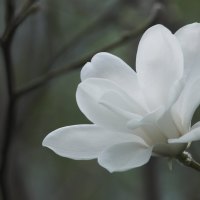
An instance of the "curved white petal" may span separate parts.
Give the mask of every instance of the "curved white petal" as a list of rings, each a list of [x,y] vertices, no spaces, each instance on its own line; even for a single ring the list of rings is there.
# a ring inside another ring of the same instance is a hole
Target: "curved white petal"
[[[175,82],[172,88],[170,89],[169,94],[169,98],[167,100],[167,105],[166,103],[165,108],[166,110],[171,109],[171,108],[177,100],[179,97],[184,87],[185,83],[184,79],[183,78]]]
[[[195,79],[186,84],[180,96],[177,101],[173,107],[172,112],[174,120],[177,125],[182,133],[187,133],[190,129],[191,121],[194,113],[200,103],[200,77],[199,79]]]
[[[193,129],[189,132],[178,138],[173,139],[169,139],[168,142],[171,143],[188,143],[194,141],[200,140],[200,127],[196,128]]]
[[[173,88],[177,81],[181,79],[183,74],[183,57],[181,48],[176,38],[168,29],[161,25],[155,25],[147,30],[144,34],[139,44],[136,60],[136,67],[139,83],[143,90],[148,105],[151,111],[163,105],[166,105],[169,100],[169,94],[172,88]]]
[[[174,121],[171,113],[171,112],[170,108],[169,110],[164,111],[162,115],[160,116],[156,122],[157,125],[163,134],[167,139],[172,138],[178,137],[182,135],[181,134]]]
[[[164,135],[163,130],[159,129],[158,120],[161,116],[162,114],[163,116],[164,109],[162,106],[154,111],[146,115],[140,120],[131,119],[131,120],[127,122],[127,127],[131,130],[132,130],[134,134],[136,128],[141,128],[139,129],[143,130],[142,136],[149,145],[152,145],[166,143],[167,138],[165,134]]]
[[[134,100],[133,100],[120,88],[117,85],[110,81],[105,79],[95,78],[91,78],[86,80],[79,84],[76,95],[77,102],[80,109],[85,115],[89,120],[98,125],[99,125],[111,128],[123,130],[125,128],[126,122],[130,117],[129,115],[131,110],[132,112],[134,107],[130,105],[132,104],[134,105]],[[115,94],[115,98],[114,99],[112,95],[110,95],[110,101],[106,101],[110,104],[117,108],[119,109],[115,112],[114,113],[112,109],[110,109],[102,103],[103,99],[106,98],[105,94],[110,93],[110,92]],[[119,113],[120,109],[123,110],[127,110],[127,112],[123,112]],[[125,113],[129,114],[128,115],[124,115]],[[118,115],[116,115],[116,112],[118,112]],[[129,101],[131,103],[126,103]]]
[[[144,114],[145,112],[144,108],[143,108],[126,95],[124,95],[116,91],[112,91],[114,90],[106,92],[101,98],[100,97],[99,103],[104,105],[108,107],[117,107],[115,108],[120,109],[128,112],[132,115],[139,115],[137,116]]]
[[[184,26],[178,30],[175,34],[175,35],[179,41],[182,48],[183,53],[184,57],[184,74],[185,78],[189,78],[189,77],[193,79],[195,75],[196,76],[199,76],[200,74],[200,66],[199,68],[200,58],[199,54],[200,50],[200,23],[194,23]]]
[[[111,80],[119,84],[120,85],[124,85],[129,86],[130,82],[131,83],[135,85],[136,78],[136,74],[134,70],[126,64],[123,60],[116,56],[109,53],[103,52],[99,53],[98,53],[92,58],[91,62],[86,63],[86,65],[82,68],[81,73],[81,80],[83,81],[89,78],[102,78]]]
[[[117,131],[113,132],[99,127],[95,125],[75,125],[73,126],[64,127],[56,130],[47,135],[43,141],[43,145],[51,149],[56,153],[61,156],[66,157],[77,160],[82,159],[92,159],[97,158],[100,152],[112,145],[124,142],[133,141],[144,141],[136,136],[126,133],[117,132]]]
[[[153,151],[154,155],[158,156],[171,157],[175,157],[181,153],[187,148],[187,144],[179,143],[180,144],[175,143],[177,144],[171,144],[168,143],[164,144],[159,144],[154,146]]]
[[[138,126],[140,126],[142,124],[151,124],[156,122],[163,113],[164,112],[164,108],[162,107],[160,107],[155,110],[149,113],[148,113],[141,118],[139,124],[135,124],[134,118],[132,121],[132,119],[129,121],[127,123],[128,128],[133,129],[138,128]]]
[[[81,73],[81,80],[83,81],[89,78],[100,78],[107,79],[114,82],[120,87],[128,93],[133,96],[136,101],[142,105],[143,97],[141,97],[141,92],[138,83],[137,77],[135,71],[130,67],[121,59],[109,53],[103,52],[97,54],[92,58],[91,62],[86,63],[84,67],[82,68]]]
[[[192,129],[199,128],[200,126],[200,121],[197,122],[193,125],[191,129],[194,130]]]
[[[99,155],[98,160],[99,164],[105,168],[110,172],[121,171],[123,171],[138,167],[143,165],[148,162],[151,156],[152,152],[152,147],[150,147],[142,143],[136,142],[129,142],[125,143],[117,144],[113,146],[112,146],[107,149],[102,153]]]

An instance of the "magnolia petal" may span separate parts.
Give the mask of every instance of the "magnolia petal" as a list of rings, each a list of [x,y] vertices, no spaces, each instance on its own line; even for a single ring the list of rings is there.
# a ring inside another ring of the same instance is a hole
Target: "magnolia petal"
[[[124,117],[124,113],[118,113],[118,115],[110,109],[109,109],[101,103],[102,99],[103,96],[107,93],[113,91],[117,96],[118,94],[118,98],[111,98],[109,103],[113,105],[117,108],[117,107],[122,109],[120,110],[124,110],[125,107],[130,110],[133,108],[128,105],[128,103],[126,106],[126,101],[128,101],[130,97],[120,88],[113,82],[110,81],[105,79],[95,78],[91,78],[86,80],[79,84],[76,95],[77,102],[80,109],[85,115],[89,120],[98,125],[108,127],[110,128],[123,130],[125,126],[126,119],[130,116]]]
[[[123,134],[117,131],[113,132],[99,127],[95,125],[75,125],[73,126],[64,127],[56,130],[47,135],[43,141],[43,145],[49,148],[59,155],[65,157],[77,160],[88,159],[92,159],[97,158],[100,152],[112,145],[117,144],[122,142],[135,141],[143,141],[138,137],[127,133]]]
[[[86,63],[82,69],[81,72],[81,80],[83,81],[89,78],[100,78],[107,79],[114,82],[120,87],[128,93],[133,96],[133,97],[138,103],[142,104],[143,99],[141,96],[141,92],[138,83],[137,77],[135,71],[129,66],[121,59],[109,53],[103,52],[97,54],[92,58],[91,62]]]
[[[147,163],[149,160],[151,156],[152,152],[152,147],[147,146],[143,143],[135,142],[129,142],[125,143],[122,143],[114,145],[110,147],[100,154],[98,158],[98,161],[101,166],[105,168],[110,172],[121,171],[123,171],[138,167],[143,165]]]
[[[185,85],[185,87],[182,92],[179,98],[173,107],[172,112],[174,120],[178,127],[179,127],[183,130],[181,130],[182,133],[186,133],[190,130],[191,122],[193,115],[200,103],[200,78],[189,82],[189,83]]]
[[[184,76],[188,78],[189,78],[189,75],[193,80],[194,76],[199,76],[200,70],[199,66],[200,60],[199,51],[200,53],[200,23],[193,23],[185,26],[184,26],[178,30],[175,34],[175,35],[180,43],[183,52],[184,60]]]
[[[180,137],[179,138],[171,139],[168,140],[169,143],[186,143],[195,141],[200,140],[200,127],[196,128],[195,128],[191,130],[191,131]]]
[[[164,108],[162,107],[160,107],[155,110],[145,115],[140,119],[140,123],[138,124],[148,124],[155,123],[160,117],[163,113],[164,112]],[[134,119],[131,119],[131,120],[127,122],[127,124],[128,128],[133,129],[138,128],[137,123],[136,125]]]
[[[187,144],[183,143],[179,143],[179,144],[176,143],[170,144],[166,142],[165,144],[158,144],[154,146],[153,151],[154,155],[157,156],[172,157],[176,157],[176,156],[181,154],[187,147]]]
[[[135,102],[127,96],[121,94],[116,91],[109,91],[103,95],[99,101],[99,102],[107,107],[115,107],[116,109],[120,109],[125,111],[129,113],[133,116],[137,115],[140,116],[145,113],[144,109],[141,107]]]
[[[173,119],[171,112],[171,110],[166,110],[159,118],[157,121],[157,125],[162,132],[165,136],[167,139],[172,138],[173,138],[181,136],[181,134],[176,125]]]
[[[139,83],[143,90],[144,94],[146,98],[146,102],[151,110],[154,110],[159,107],[167,104],[168,99],[171,88],[173,88],[175,83],[182,77],[183,73],[183,57],[181,48],[176,38],[168,29],[161,25],[155,25],[147,30],[144,34],[139,44],[136,60],[136,67]]]
[[[166,136],[159,127],[157,121],[161,116],[162,114],[163,116],[164,109],[162,106],[154,111],[150,113],[149,113],[140,120],[138,120],[134,118],[128,121],[127,123],[127,127],[135,133],[135,129],[139,128],[141,129],[143,133],[140,133],[145,140],[149,145],[161,144],[166,142],[167,137]]]
[[[167,105],[166,103],[165,108],[167,110],[171,108],[177,100],[179,97],[184,87],[185,82],[183,81],[185,80],[181,79],[177,81],[176,81],[173,86],[170,90],[169,93],[169,97],[167,101]]]
[[[200,126],[200,121],[196,122],[192,127],[192,129],[199,128]]]
[[[81,73],[81,80],[83,81],[89,78],[102,78],[111,80],[119,84],[119,85],[123,84],[124,85],[129,86],[130,82],[135,85],[136,78],[136,74],[134,70],[123,61],[123,60],[116,56],[109,53],[103,52],[97,54],[92,58],[91,62],[86,63],[86,65],[82,68]]]

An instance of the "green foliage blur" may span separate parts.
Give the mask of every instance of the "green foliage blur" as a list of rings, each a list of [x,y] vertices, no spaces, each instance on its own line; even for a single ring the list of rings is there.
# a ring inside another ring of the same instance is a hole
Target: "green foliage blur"
[[[17,122],[10,152],[9,165],[9,174],[10,194],[14,200],[131,200],[152,200],[154,194],[160,200],[200,200],[200,175],[191,169],[181,166],[173,161],[173,171],[169,171],[167,159],[154,159],[145,166],[125,172],[111,174],[97,164],[96,160],[90,161],[76,161],[60,157],[47,148],[42,147],[42,140],[48,133],[59,127],[76,124],[90,123],[80,111],[77,106],[75,96],[77,86],[80,81],[80,68],[55,78],[39,88],[22,96],[18,101],[17,116]],[[40,10],[27,18],[17,31],[12,44],[12,56],[15,73],[16,88],[20,88],[26,85],[31,81],[45,74],[48,70],[68,66],[75,61],[119,38],[125,33],[137,27],[147,19],[155,2],[151,0],[62,0],[40,0]],[[200,0],[162,0],[164,9],[156,23],[163,24],[174,31],[185,24],[200,21]],[[137,47],[140,37],[137,37],[130,42],[115,49],[111,52],[124,60],[134,68],[135,59]],[[1,53],[0,56],[0,128],[2,129],[7,99],[6,90],[4,64]],[[0,0],[0,33],[3,33],[5,26],[4,21],[5,1]],[[197,160],[200,160],[199,143],[197,142],[192,145],[191,150]],[[25,0],[17,0],[16,5],[19,10]],[[194,120],[200,116],[196,111]],[[57,52],[61,52],[56,58]],[[4,138],[1,133],[0,139]]]

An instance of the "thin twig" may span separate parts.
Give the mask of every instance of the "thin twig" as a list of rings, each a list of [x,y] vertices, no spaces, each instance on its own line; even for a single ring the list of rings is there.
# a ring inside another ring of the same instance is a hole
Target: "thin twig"
[[[50,60],[45,68],[46,69],[50,69],[55,63],[58,59],[60,57],[65,53],[65,54],[68,53],[69,49],[70,51],[72,46],[73,47],[76,43],[77,45],[81,40],[83,38],[93,31],[96,27],[99,27],[102,23],[108,19],[116,5],[117,5],[122,2],[119,1],[121,0],[117,0],[113,3],[101,13],[93,20],[80,31],[75,34],[67,43],[62,46]]]
[[[146,21],[139,27],[135,30],[129,32],[123,35],[117,40],[104,47],[99,48],[99,49],[94,51],[86,56],[82,58],[81,58],[73,63],[63,67],[51,70],[42,76],[32,81],[28,84],[20,89],[16,90],[16,95],[18,98],[34,90],[47,83],[52,79],[67,73],[73,70],[80,68],[85,63],[92,58],[93,55],[99,52],[108,51],[110,51],[122,45],[123,45],[129,41],[134,39],[144,32],[147,28],[153,24],[158,14],[162,7],[160,4],[155,4],[150,15]]]
[[[11,46],[12,37],[8,37],[10,38],[4,40],[3,38],[1,41],[1,45],[5,64],[5,68],[7,84],[8,94],[8,102],[5,121],[4,130],[4,136],[1,160],[0,177],[0,181],[3,199],[5,200],[9,199],[9,191],[7,181],[7,167],[8,159],[7,161],[8,156],[12,130],[14,113],[14,101],[13,97],[14,93],[14,80],[12,67],[11,52],[10,50]],[[12,24],[14,13],[13,3],[12,0],[7,0],[9,1],[5,1],[6,9],[6,15],[5,17],[7,28],[11,22]]]
[[[12,60],[11,51],[12,41],[15,33],[18,27],[26,18],[32,11],[34,7],[34,4],[24,4],[24,6],[19,14],[15,17],[14,12],[14,5],[12,0],[5,0],[6,14],[5,18],[6,22],[6,28],[2,37],[0,41],[1,41],[1,46],[5,65],[6,79],[7,83],[8,95],[6,115],[4,128],[4,132],[2,146],[1,166],[0,167],[0,183],[2,192],[2,196],[4,200],[8,200],[9,198],[9,189],[7,181],[8,181],[8,169],[9,169],[8,165],[9,151],[13,136],[13,130],[15,123],[16,111],[15,113],[16,104],[17,98],[16,100],[15,93],[15,80]]]
[[[13,34],[17,31],[16,30],[24,21],[29,15],[34,13],[35,12],[39,9],[39,4],[38,2],[34,2],[34,4],[32,1],[28,0],[24,5],[21,10],[10,22],[6,28],[3,35],[1,39],[3,41],[10,40],[10,38],[13,38]]]
[[[191,154],[185,151],[182,153],[182,154],[177,157],[177,158],[180,162],[186,166],[196,170],[200,172],[200,163],[199,163],[193,159]]]
[[[12,0],[5,0],[5,8],[6,6],[5,10],[6,8],[5,18],[6,26],[8,26],[12,20],[14,15],[14,1]]]

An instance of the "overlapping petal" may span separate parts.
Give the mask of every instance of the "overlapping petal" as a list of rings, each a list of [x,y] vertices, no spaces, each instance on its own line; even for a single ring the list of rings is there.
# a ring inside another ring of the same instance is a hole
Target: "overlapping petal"
[[[189,132],[178,138],[170,139],[168,140],[170,144],[171,143],[187,143],[195,141],[200,140],[200,127],[193,129]]]
[[[95,124],[91,125],[78,125],[60,128],[52,132],[44,139],[43,144],[62,156],[74,159],[91,159],[98,158],[99,164],[107,169],[111,172],[116,171],[123,171],[140,166],[149,161],[151,155],[157,155],[173,157],[181,153],[186,147],[188,142],[200,140],[200,121],[191,128],[191,122],[193,114],[200,103],[200,57],[198,53],[200,50],[200,24],[195,23],[179,29],[174,36],[168,29],[161,25],[156,25],[148,29],[144,34],[139,44],[136,60],[136,67],[137,73],[132,70],[126,63],[119,58],[109,53],[97,53],[83,68],[81,72],[81,82],[77,89],[76,98],[79,108],[88,119]]]
[[[135,118],[132,119],[127,122],[127,127],[134,132],[135,132],[136,129],[139,128],[141,129],[143,133],[140,133],[145,140],[149,145],[154,145],[158,143],[165,143],[167,138],[159,128],[157,122],[157,121],[163,113],[163,107],[160,107],[154,111],[144,116],[140,120],[136,121]],[[137,135],[137,132],[136,133]]]
[[[179,41],[180,44],[183,52],[184,58],[184,74],[185,78],[189,79],[193,79],[200,74],[200,66],[199,68],[200,58],[199,54],[200,50],[200,23],[194,23],[184,26],[178,30],[175,34],[175,35]]]
[[[170,108],[169,110],[165,110],[156,121],[156,123],[163,135],[168,139],[170,138],[177,137],[181,136],[181,134],[173,119],[172,114]]]
[[[171,88],[173,88],[175,83],[182,78],[183,72],[183,56],[181,48],[175,36],[167,29],[161,25],[155,25],[147,30],[142,37],[141,41],[140,41],[136,58],[136,67],[139,83],[141,86],[146,98],[146,101],[151,111],[159,107],[167,104]]]
[[[123,171],[143,165],[148,162],[151,156],[152,152],[152,147],[148,146],[144,143],[138,142],[128,142],[126,143],[122,143],[111,146],[101,153],[98,159],[99,164],[111,172],[118,171]]]
[[[179,128],[181,133],[183,134],[188,132],[190,129],[192,117],[195,111],[199,105],[200,103],[200,78],[198,79],[194,79],[192,82],[192,79],[189,83],[185,84],[185,87],[182,92],[179,98],[173,107],[172,111],[173,117],[175,122]]]
[[[134,117],[137,112],[138,107],[136,102],[132,99],[119,87],[115,83],[105,79],[95,78],[90,78],[80,83],[78,87],[76,96],[78,105],[80,109],[89,120],[96,124],[104,127],[108,127],[114,129],[124,130],[126,127],[126,122],[130,117],[132,112]],[[111,98],[109,103],[113,105],[114,107],[119,108],[117,112],[114,112],[105,105],[104,107],[103,98],[107,93],[109,94],[111,92],[115,94],[115,98]],[[127,111],[127,115],[123,112],[119,113],[120,108]],[[136,110],[133,110],[135,106]],[[118,112],[118,116],[115,114]]]
[[[113,132],[102,128],[95,125],[76,125],[74,126],[70,126],[61,128],[54,131],[47,135],[43,141],[43,145],[51,149],[56,153],[61,156],[62,156],[78,160],[81,159],[92,159],[97,158],[100,153],[105,149],[111,146],[120,143],[133,141],[131,142],[142,142],[143,140],[136,136],[126,133],[117,132],[117,131]]]
[[[137,103],[143,106],[145,106],[143,100],[142,94],[140,89],[138,83],[137,77],[135,71],[129,66],[121,59],[116,56],[109,53],[103,52],[97,54],[92,58],[91,62],[86,63],[84,67],[82,68],[81,73],[81,80],[83,81],[89,78],[100,78],[107,79],[114,82],[131,96],[132,96]]]

